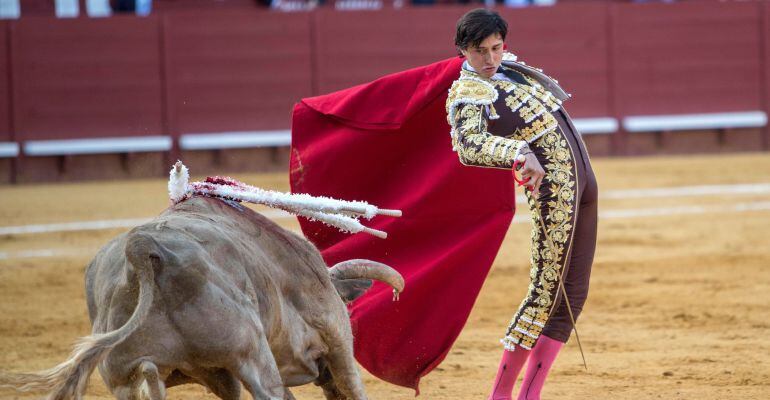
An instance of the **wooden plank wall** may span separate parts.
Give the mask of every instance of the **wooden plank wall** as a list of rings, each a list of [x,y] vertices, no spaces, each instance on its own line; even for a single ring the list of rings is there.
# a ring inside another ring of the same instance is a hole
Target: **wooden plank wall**
[[[301,98],[312,96],[311,75],[310,15],[306,13],[270,13],[251,11],[232,11],[225,10],[215,13],[200,11],[169,14],[164,19],[166,67],[171,124],[176,133],[197,133],[254,130],[288,129],[292,105]],[[205,29],[188,21],[205,19]]]
[[[177,140],[181,134],[289,129],[292,105],[301,98],[334,91],[376,79],[380,76],[454,56],[453,39],[456,21],[469,6],[422,7],[368,11],[336,11],[327,7],[310,12],[285,13],[262,10],[246,2],[217,3],[201,0],[186,8],[165,5],[148,17],[118,15],[107,18],[54,19],[42,2],[25,3],[19,21],[0,21],[0,141],[164,135]],[[670,4],[571,2],[556,6],[499,10],[509,22],[508,48],[529,64],[542,68],[574,96],[565,106],[574,118],[613,117],[764,110],[770,114],[770,7],[768,2],[685,2]],[[757,129],[637,133],[620,132],[610,135],[585,135],[594,154],[645,154],[757,150],[770,147],[770,129]],[[21,156],[17,170],[26,173],[37,168],[69,169],[84,155],[61,158]],[[6,159],[0,165],[0,179],[13,174]],[[157,160],[161,164],[180,154],[177,147]],[[130,157],[118,158],[129,177]],[[245,152],[239,165],[248,167],[250,160]],[[45,175],[30,172],[24,181]]]
[[[161,81],[159,71],[160,59],[157,17],[139,18],[118,16],[107,19],[62,19],[39,17],[23,18],[16,22],[13,40],[14,107],[17,111],[15,122],[19,140],[82,138],[157,135],[161,133]]]

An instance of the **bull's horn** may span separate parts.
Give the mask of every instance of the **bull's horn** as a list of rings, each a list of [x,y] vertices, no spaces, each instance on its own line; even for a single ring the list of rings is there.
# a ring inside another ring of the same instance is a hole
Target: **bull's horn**
[[[338,263],[328,270],[331,278],[339,280],[350,279],[373,279],[381,281],[392,287],[394,292],[394,299],[398,299],[398,294],[403,291],[405,285],[404,280],[400,273],[394,269],[384,264],[370,260],[360,259],[354,259]]]

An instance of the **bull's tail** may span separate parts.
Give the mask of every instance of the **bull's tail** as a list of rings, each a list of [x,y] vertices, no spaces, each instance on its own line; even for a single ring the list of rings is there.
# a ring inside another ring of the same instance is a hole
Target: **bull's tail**
[[[0,372],[0,387],[10,388],[25,392],[29,391],[48,392],[47,400],[81,399],[93,370],[109,353],[113,348],[125,340],[145,320],[153,301],[154,279],[154,266],[161,266],[162,252],[156,241],[149,235],[137,232],[130,234],[125,249],[126,257],[133,266],[139,281],[139,295],[137,305],[129,320],[120,328],[110,332],[83,337],[78,340],[69,358],[62,363],[50,369],[34,373],[12,374]]]

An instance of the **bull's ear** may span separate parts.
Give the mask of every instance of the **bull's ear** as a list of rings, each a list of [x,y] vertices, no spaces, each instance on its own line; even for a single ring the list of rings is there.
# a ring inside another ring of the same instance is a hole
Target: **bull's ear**
[[[369,289],[370,289],[373,283],[371,279],[344,279],[340,280],[336,279],[332,279],[332,282],[343,301],[347,304],[353,301],[365,293]]]

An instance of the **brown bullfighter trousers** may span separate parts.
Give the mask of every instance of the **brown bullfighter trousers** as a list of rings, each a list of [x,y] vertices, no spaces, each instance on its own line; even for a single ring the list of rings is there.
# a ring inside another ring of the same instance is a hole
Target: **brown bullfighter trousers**
[[[573,328],[571,319],[559,285],[562,280],[575,320],[580,314],[587,297],[590,275],[596,244],[598,187],[585,146],[578,133],[574,131],[561,110],[553,113],[559,123],[559,129],[548,133],[530,144],[530,148],[535,154],[546,173],[541,185],[539,198],[535,199],[527,188],[526,192],[533,220],[530,283],[526,297],[513,317],[502,342],[508,350],[514,350],[517,345],[531,350],[541,333],[562,343],[567,341]]]

